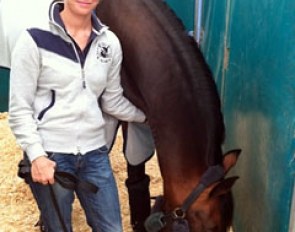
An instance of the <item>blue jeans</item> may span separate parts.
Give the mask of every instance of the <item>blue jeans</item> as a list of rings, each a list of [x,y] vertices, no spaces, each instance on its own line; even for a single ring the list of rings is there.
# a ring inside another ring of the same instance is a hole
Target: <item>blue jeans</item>
[[[56,183],[52,186],[65,224],[68,232],[72,231],[72,224],[71,220],[72,204],[74,200],[74,192],[75,192],[85,212],[88,225],[91,227],[93,232],[123,232],[121,219],[118,192],[116,184],[110,164],[107,147],[104,146],[97,150],[91,151],[84,155],[80,155],[53,153],[48,157],[57,163],[57,171],[67,172],[76,176],[81,180],[89,182],[95,185],[99,188],[98,192],[94,193],[78,187],[74,190],[63,188],[60,184]],[[46,231],[51,232],[64,232],[61,225],[58,215],[50,194],[49,186],[45,186],[41,184],[30,181],[30,186],[34,196],[36,199]]]

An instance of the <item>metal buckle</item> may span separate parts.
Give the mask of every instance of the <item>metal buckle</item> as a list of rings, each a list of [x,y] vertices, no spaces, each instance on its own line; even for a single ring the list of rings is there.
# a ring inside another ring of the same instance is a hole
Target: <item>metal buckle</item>
[[[179,219],[184,219],[186,215],[185,211],[181,208],[179,207],[177,208],[175,208],[172,213],[172,217],[174,220]]]

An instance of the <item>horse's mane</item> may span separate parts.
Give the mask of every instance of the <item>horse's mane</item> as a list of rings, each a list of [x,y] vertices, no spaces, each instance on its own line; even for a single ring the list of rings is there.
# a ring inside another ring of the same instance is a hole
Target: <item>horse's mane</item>
[[[207,154],[208,164],[220,163],[222,158],[221,145],[224,139],[224,126],[219,95],[210,69],[197,45],[196,41],[192,37],[188,35],[182,23],[168,5],[162,1],[156,0],[141,0],[151,10],[167,36],[168,36],[176,51],[179,63],[186,66],[182,69],[187,73],[186,78],[188,88],[192,88],[190,93],[194,94],[192,104],[196,106],[194,112],[196,118],[202,117],[201,124],[205,123],[206,125],[207,136],[206,141],[208,141],[207,148],[208,153]]]

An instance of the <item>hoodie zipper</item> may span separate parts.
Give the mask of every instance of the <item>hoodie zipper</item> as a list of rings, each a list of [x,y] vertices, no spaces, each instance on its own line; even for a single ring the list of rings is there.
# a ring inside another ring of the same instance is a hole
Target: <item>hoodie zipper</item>
[[[75,51],[76,56],[80,64],[81,68],[82,87],[82,92],[81,90],[82,96],[81,94],[80,99],[84,99],[83,90],[86,90],[86,84],[85,71],[80,59],[78,52],[75,46],[75,44],[72,44],[73,47]],[[79,134],[80,123],[83,119],[83,110],[81,110],[80,113],[80,120],[77,124],[79,125],[77,132],[78,130],[77,139],[77,155],[80,155],[81,153],[81,144],[80,146],[81,141],[80,136],[81,138],[80,132]],[[84,104],[81,104],[82,108]]]
[[[81,69],[82,88],[82,90],[81,92],[86,89],[86,80],[84,67],[82,63],[76,47],[75,42],[67,32],[65,32],[63,27],[62,27],[58,24],[54,23],[56,26],[66,33],[69,38],[70,38],[71,42],[70,42],[72,47],[74,51],[78,62],[79,62]],[[76,154],[79,155],[81,154],[80,135],[80,133],[77,134],[77,139]],[[80,111],[80,121],[82,121],[83,117],[83,111]],[[76,128],[80,128],[80,123],[76,123],[78,124],[78,127]],[[78,129],[77,131],[79,131]]]
[[[81,69],[82,77],[82,85],[83,89],[86,89],[86,84],[85,75],[85,71],[83,67],[82,66],[81,64],[82,71]]]
[[[81,67],[81,72],[82,84],[82,88],[85,89],[86,89],[86,84],[85,71],[79,55],[77,49],[75,45],[75,42],[73,38],[65,31],[63,27],[62,27],[58,24],[56,23],[52,23],[56,26],[62,31],[69,37],[71,42],[70,42],[73,49],[75,53],[75,55]]]
[[[86,90],[86,82],[85,71],[79,55],[76,47],[75,44],[74,40],[69,36],[70,37],[72,41],[71,44],[73,48],[77,59],[79,63],[81,68],[81,73],[82,87],[81,94],[83,90]],[[80,113],[80,121],[76,124],[78,125],[77,130],[78,128],[77,138],[76,155],[81,155],[81,141],[80,136],[81,138],[80,132],[79,134],[80,123],[83,119],[83,110],[81,110]],[[83,95],[79,97],[83,99],[84,99],[84,97]],[[83,103],[82,106],[83,108]]]
[[[77,49],[75,45],[75,43],[73,40],[72,45],[72,46],[74,50],[76,57],[80,65],[81,69],[81,73],[82,87],[84,89],[86,89],[86,84],[85,71],[79,55]]]

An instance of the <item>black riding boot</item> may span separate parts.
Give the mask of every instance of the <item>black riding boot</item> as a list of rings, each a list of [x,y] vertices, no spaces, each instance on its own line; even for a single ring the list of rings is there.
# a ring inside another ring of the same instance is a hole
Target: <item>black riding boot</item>
[[[149,176],[145,174],[145,164],[138,165],[136,166],[132,166],[128,164],[127,171],[128,169],[128,178],[126,181],[126,185],[128,192],[129,197],[130,215],[130,219],[132,227],[134,232],[146,232],[144,227],[144,223],[146,219],[150,214],[151,210],[150,201],[150,197],[149,186],[150,180]]]

